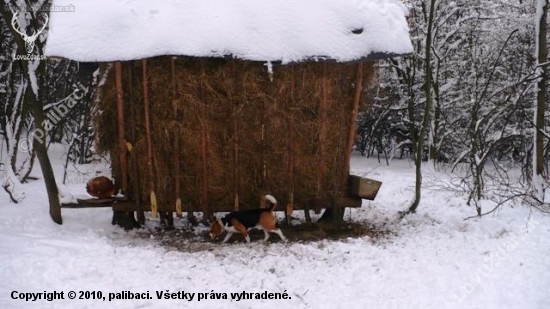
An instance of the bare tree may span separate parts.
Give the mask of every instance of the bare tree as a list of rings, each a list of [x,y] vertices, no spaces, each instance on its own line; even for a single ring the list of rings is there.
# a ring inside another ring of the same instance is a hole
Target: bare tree
[[[42,104],[46,99],[46,93],[42,86],[45,84],[46,63],[38,57],[28,60],[17,60],[29,85],[27,89],[29,95],[25,95],[26,100],[25,104],[30,108],[34,118],[34,130],[42,132],[46,132],[43,125],[45,117]],[[59,198],[59,194],[52,167],[47,152],[45,141],[34,138],[33,145],[41,167],[47,191],[50,208],[50,215],[55,223],[62,224],[61,212]],[[36,30],[44,26],[44,21],[40,19],[37,12],[30,11],[18,16],[17,23],[20,29],[32,28]],[[17,45],[17,52],[24,55],[26,51],[26,43],[13,27],[11,27],[12,35]],[[44,34],[37,37],[32,55],[37,56],[43,54]],[[4,21],[13,20],[14,12],[10,12],[5,5],[0,8]],[[45,14],[40,11],[40,15]]]
[[[544,202],[544,192],[545,188],[544,181],[545,175],[548,171],[543,170],[545,166],[544,161],[544,140],[547,135],[545,132],[545,115],[547,100],[548,61],[547,30],[547,17],[549,0],[537,0],[536,3],[536,63],[535,61],[537,75],[536,86],[536,98],[534,118],[534,142],[532,178],[533,192],[537,201]]]

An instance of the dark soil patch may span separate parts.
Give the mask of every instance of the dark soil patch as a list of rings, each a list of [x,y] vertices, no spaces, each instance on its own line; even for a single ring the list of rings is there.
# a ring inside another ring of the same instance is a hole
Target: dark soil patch
[[[290,241],[299,242],[304,242],[317,241],[325,239],[335,240],[348,238],[350,237],[355,238],[364,236],[368,236],[374,239],[378,239],[389,234],[389,232],[377,229],[364,223],[350,222],[346,222],[339,224],[329,224],[325,223],[321,224],[316,223],[312,224],[303,224],[292,226],[280,226],[284,234]]]
[[[368,236],[374,241],[385,238],[393,234],[391,231],[380,229],[365,223],[351,222],[345,222],[340,224],[316,223],[310,224],[286,225],[278,225],[289,242],[314,242],[326,239],[335,240]],[[178,228],[166,229],[158,226],[152,227],[150,226],[136,231],[136,235],[141,238],[148,239],[159,243],[164,246],[177,249],[179,251],[191,252],[211,250],[220,245],[226,233],[212,241],[208,235],[208,227],[199,224],[199,226],[190,228]],[[251,230],[249,234],[252,242],[257,242],[262,243],[264,235],[263,231]],[[227,243],[245,243],[243,236],[235,233]],[[281,240],[278,235],[272,233],[267,243],[280,243]]]

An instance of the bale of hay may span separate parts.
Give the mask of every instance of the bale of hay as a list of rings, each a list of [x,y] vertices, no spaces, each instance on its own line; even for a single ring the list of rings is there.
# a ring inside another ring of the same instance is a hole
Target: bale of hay
[[[181,198],[184,211],[228,211],[233,209],[237,199],[241,209],[258,207],[261,196],[266,193],[274,195],[282,206],[286,204],[290,193],[294,193],[294,208],[300,210],[314,201],[326,207],[330,206],[347,194],[345,165],[346,143],[350,125],[349,121],[354,99],[354,85],[357,72],[355,64],[329,63],[305,63],[275,66],[271,77],[264,63],[231,59],[179,57],[175,60],[176,69],[177,95],[172,88],[169,57],[148,60],[152,140],[154,152],[154,174],[159,211],[175,211],[175,200]],[[129,191],[138,192],[143,202],[148,202],[147,173],[147,150],[144,121],[142,82],[140,62],[126,62],[124,71],[126,139],[132,143],[136,166],[129,165],[130,178],[138,177],[139,181],[129,181]],[[116,92],[113,79],[107,82],[102,100],[97,103],[95,119],[99,150],[111,153],[111,158],[117,158],[116,119]],[[180,165],[180,196],[175,196],[175,159]],[[363,67],[371,72],[374,67],[370,64]]]

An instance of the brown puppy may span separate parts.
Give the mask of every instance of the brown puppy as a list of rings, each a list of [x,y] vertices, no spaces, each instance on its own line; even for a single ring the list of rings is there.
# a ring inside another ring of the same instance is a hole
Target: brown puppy
[[[279,235],[283,241],[287,240],[283,235],[280,229],[276,228],[276,218],[273,211],[277,203],[276,199],[270,195],[266,195],[265,197],[271,204],[269,208],[257,209],[241,211],[235,211],[228,214],[223,218],[216,220],[211,226],[209,236],[213,239],[221,235],[226,230],[227,234],[223,241],[223,243],[227,242],[232,235],[237,232],[242,234],[247,242],[251,241],[248,232],[252,228],[264,231],[264,241],[268,241],[270,234],[268,233],[275,233]]]

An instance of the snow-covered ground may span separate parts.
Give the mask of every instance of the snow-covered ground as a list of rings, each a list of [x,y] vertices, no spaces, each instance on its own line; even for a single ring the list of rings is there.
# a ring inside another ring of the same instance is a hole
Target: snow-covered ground
[[[425,190],[419,212],[397,222],[395,213],[406,208],[411,198],[414,173],[409,161],[393,161],[390,167],[380,166],[375,160],[354,157],[352,171],[384,182],[375,202],[365,201],[362,208],[346,212],[346,218],[370,223],[393,231],[392,235],[380,241],[366,237],[334,241],[275,243],[208,243],[204,251],[183,252],[160,246],[156,239],[143,239],[111,225],[110,209],[63,209],[63,225],[56,225],[49,217],[45,190],[42,182],[38,181],[24,185],[27,197],[22,204],[12,204],[5,193],[0,191],[0,308],[304,308],[519,308],[550,308],[550,258],[550,219],[521,205],[509,206],[481,219],[462,220],[476,212],[465,204],[465,198],[446,191]],[[231,300],[231,293],[287,293],[288,299],[251,299]],[[55,292],[63,292],[64,300],[45,300],[27,301],[11,297],[25,297],[25,293]],[[124,291],[147,294],[153,299],[108,301],[109,293],[120,293]],[[195,293],[192,301],[177,299],[157,299],[157,291]],[[100,291],[106,300],[78,299],[81,291]],[[74,194],[84,194],[84,185],[75,183],[61,188]],[[61,158],[53,156],[58,179],[62,177]],[[444,180],[448,175],[432,172],[425,177],[427,183],[433,176]],[[227,299],[210,299],[212,293],[227,293]],[[67,299],[70,291],[76,291],[77,299]],[[199,293],[209,298],[198,301]]]

